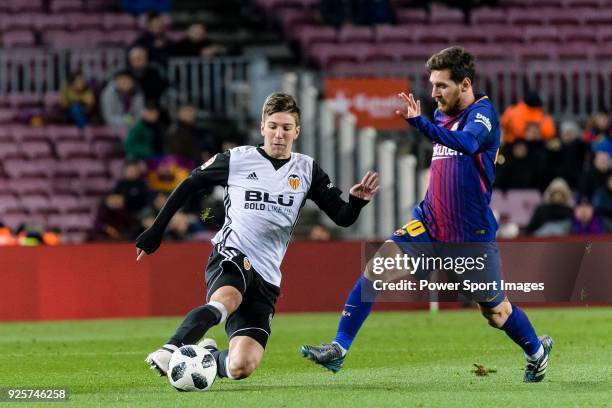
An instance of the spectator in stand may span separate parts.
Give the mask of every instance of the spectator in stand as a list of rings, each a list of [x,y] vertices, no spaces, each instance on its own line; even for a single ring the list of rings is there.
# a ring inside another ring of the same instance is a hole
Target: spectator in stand
[[[574,210],[574,220],[573,218],[571,233],[579,235],[593,235],[605,233],[606,231],[604,223],[602,219],[594,213],[594,209],[588,201],[584,200],[578,204]]]
[[[126,71],[119,71],[114,76],[113,80],[110,81],[103,90],[101,96],[101,110],[104,121],[107,125],[120,126],[132,126],[136,120],[141,115],[144,105],[144,96],[136,85],[134,80],[130,73]]]
[[[120,194],[112,193],[104,198],[99,208],[96,219],[92,236],[92,240],[115,241],[123,241],[133,239],[137,225],[138,225],[132,213],[126,209],[124,196]]]
[[[60,93],[60,101],[63,108],[67,111],[69,120],[74,123],[80,128],[84,128],[88,125],[95,102],[94,93],[88,86],[82,73],[78,71],[72,73],[69,77],[67,82],[62,87]]]
[[[163,154],[164,135],[167,128],[160,118],[160,108],[153,102],[149,102],[143,111],[142,116],[129,131],[126,139],[124,143],[125,152],[128,159],[138,159],[145,160]]]
[[[152,225],[159,212],[168,199],[168,193],[160,192],[156,192],[146,206],[139,212],[138,217],[140,225],[141,231],[143,231],[148,228]]]
[[[149,163],[149,170],[147,174],[147,182],[150,189],[154,191],[160,191],[169,193],[175,189],[184,179],[188,177],[192,168],[185,164],[178,158],[174,156],[166,156],[157,160],[151,160]]]
[[[567,183],[562,178],[555,178],[544,192],[544,203],[536,208],[526,229],[529,234],[537,236],[542,236],[563,235],[569,233],[571,226],[573,215],[573,211],[571,207],[571,192]]]
[[[331,240],[331,234],[329,230],[324,226],[320,224],[316,224],[314,225],[313,225],[309,232],[309,239],[315,241],[327,241]]]
[[[577,124],[573,121],[566,120],[561,123],[560,128],[560,137],[551,139],[546,142],[546,165],[544,169],[545,173],[543,177],[546,185],[556,177],[561,177],[566,180],[573,191],[577,190],[580,184],[581,177],[586,165],[590,160],[590,149],[588,145],[578,138],[580,130]]]
[[[128,56],[128,71],[136,81],[139,87],[143,92],[146,101],[153,101],[159,104],[161,97],[168,85],[167,81],[161,74],[158,68],[149,62],[147,51],[145,48],[137,46],[130,50]]]
[[[193,106],[185,105],[179,109],[177,121],[171,125],[166,135],[165,144],[165,153],[177,156],[189,162],[191,167],[194,167],[200,163],[205,161],[219,151],[215,146],[213,140],[196,124],[197,116],[197,111]]]
[[[609,226],[612,222],[612,172],[609,173],[606,185],[601,187],[597,189],[594,195],[593,201],[593,205],[596,213],[604,218]]]
[[[178,212],[173,217],[165,233],[164,238],[176,241],[181,241],[186,239],[191,231],[192,228],[190,224],[189,217],[184,212]],[[163,192],[158,192],[153,198],[150,204],[140,212],[139,217],[141,231],[143,231],[152,225],[159,212],[168,199],[168,194]]]
[[[206,37],[206,30],[204,24],[200,23],[193,23],[188,27],[187,36],[178,42],[175,46],[173,51],[174,55],[182,57],[213,57],[226,52],[225,47],[215,44]]]
[[[124,12],[136,15],[151,11],[154,11],[158,13],[165,13],[169,11],[171,7],[173,0],[121,0],[121,7]]]
[[[503,114],[501,119],[502,139],[503,143],[512,143],[517,140],[524,139],[529,124],[536,125],[539,129],[539,135],[542,140],[548,140],[554,137],[556,132],[555,126],[552,118],[544,113],[542,101],[537,93],[531,91],[526,93],[524,100],[515,105],[508,107]]]
[[[394,10],[389,0],[321,0],[320,5],[320,14],[324,24],[330,25],[338,28],[344,25],[362,25],[385,24],[396,24],[396,18]]]
[[[580,185],[580,198],[592,201],[595,191],[601,187],[605,186],[611,171],[610,156],[606,151],[596,151],[592,164],[583,175]]]
[[[146,31],[135,41],[132,47],[142,47],[147,50],[150,61],[158,64],[164,68],[166,67],[168,58],[170,57],[173,44],[170,39],[166,36],[165,28],[165,24],[161,15],[156,12],[149,12],[147,15]]]
[[[609,114],[605,111],[600,111],[591,117],[587,123],[586,128],[582,135],[582,140],[586,143],[593,145],[611,136],[612,132],[612,128]]]
[[[146,183],[143,178],[143,175],[141,169],[144,165],[141,161],[133,160],[131,161],[127,161],[123,169],[121,179],[119,179],[113,191],[113,193],[122,195],[123,197],[126,210],[135,215],[147,205],[150,193]]]
[[[538,189],[543,190],[542,185],[542,175],[546,159],[546,153],[543,144],[540,139],[539,126],[531,124],[526,127],[524,139],[516,141],[508,145],[503,146],[501,152],[502,159],[498,160],[499,166],[498,175],[496,179],[496,186],[505,191],[511,189]]]
[[[17,242],[10,229],[1,222],[0,223],[0,246],[13,246],[17,245]]]

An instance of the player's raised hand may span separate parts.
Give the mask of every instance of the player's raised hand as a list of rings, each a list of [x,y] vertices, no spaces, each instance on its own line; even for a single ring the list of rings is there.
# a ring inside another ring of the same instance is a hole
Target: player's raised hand
[[[405,110],[396,110],[395,114],[402,117],[404,119],[408,119],[416,117],[421,114],[420,100],[415,100],[413,95],[411,92],[408,96],[403,92],[397,95],[405,104]]]
[[[363,178],[361,182],[353,186],[350,190],[350,194],[358,198],[368,201],[370,201],[379,190],[380,189],[378,173],[370,171],[369,170]]]

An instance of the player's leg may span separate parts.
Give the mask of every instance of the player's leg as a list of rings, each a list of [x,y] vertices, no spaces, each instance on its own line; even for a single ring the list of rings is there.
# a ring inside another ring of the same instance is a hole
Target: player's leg
[[[502,330],[518,345],[522,348],[527,360],[524,376],[524,382],[539,382],[544,378],[546,371],[550,354],[552,349],[553,341],[549,336],[545,335],[538,337],[535,330],[532,325],[527,316],[521,309],[504,298],[502,302],[496,305],[492,305],[484,303],[479,303],[480,310],[491,326]]]
[[[394,258],[398,255],[403,255],[406,251],[410,251],[410,243],[429,243],[430,239],[422,223],[417,220],[413,220],[395,232],[393,236],[380,247],[376,253],[368,262],[363,273],[354,285],[347,298],[339,322],[336,335],[332,342],[316,346],[304,345],[301,349],[302,355],[307,358],[335,373],[341,369],[344,358],[363,324],[369,315],[377,296],[377,292],[373,287],[373,280],[380,279],[389,282],[400,278],[409,273],[409,270],[391,270],[382,275],[375,274],[373,270],[373,259],[378,258]]]
[[[275,311],[275,303],[280,291],[279,288],[266,282],[257,273],[253,271],[253,280],[244,296],[243,301],[239,307],[227,320],[225,329],[229,339],[229,350],[216,351],[216,343],[212,348],[205,343],[211,344],[211,339],[206,339],[201,344],[211,351],[217,362],[217,373],[220,378],[241,379],[248,377],[259,365],[271,332],[271,324]]]
[[[157,370],[162,375],[166,374],[172,353],[178,348],[186,344],[196,344],[210,328],[225,321],[227,317],[235,311],[242,302],[243,294],[247,287],[250,275],[240,268],[240,264],[233,259],[239,254],[233,250],[226,250],[219,253],[213,250],[206,272],[206,278],[208,289],[207,297],[208,303],[195,308],[188,313],[173,335],[164,346],[149,355],[145,360],[151,368]]]
[[[211,350],[217,361],[217,368],[218,376],[222,378],[226,377],[235,380],[244,379],[253,373],[260,363],[264,353],[264,346],[258,341],[248,336],[235,336],[230,340],[229,349],[221,351]]]

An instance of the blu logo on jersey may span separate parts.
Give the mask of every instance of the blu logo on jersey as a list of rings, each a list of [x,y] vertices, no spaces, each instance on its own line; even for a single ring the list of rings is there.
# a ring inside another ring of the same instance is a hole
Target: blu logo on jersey
[[[276,204],[287,207],[291,207],[294,203],[294,196],[291,195],[287,197],[281,194],[276,198],[276,200],[272,198],[270,194],[266,192],[257,191],[253,190],[246,190],[245,193],[245,202],[261,202],[271,204]]]

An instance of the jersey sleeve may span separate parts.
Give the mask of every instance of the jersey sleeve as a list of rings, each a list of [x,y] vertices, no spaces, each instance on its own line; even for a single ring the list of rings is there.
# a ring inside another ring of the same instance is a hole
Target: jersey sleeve
[[[192,171],[190,175],[177,186],[170,195],[166,203],[161,209],[152,226],[143,232],[136,240],[136,246],[144,251],[148,254],[155,252],[161,244],[162,237],[167,226],[174,215],[183,205],[190,195],[204,188],[216,185],[226,186],[228,181],[230,152],[228,151],[214,156],[208,161]]]
[[[361,210],[368,202],[359,198],[349,194],[349,199],[348,203],[341,198],[342,191],[331,183],[329,176],[320,167],[316,162],[313,162],[313,167],[312,182],[307,197],[315,202],[319,208],[325,212],[337,225],[347,227],[353,224],[357,219]]]
[[[452,131],[433,123],[421,116],[408,119],[410,124],[428,137],[432,141],[443,145],[465,154],[473,155],[481,151],[490,142],[493,126],[497,126],[489,110],[484,107],[472,109],[468,114],[464,128],[459,131]]]

